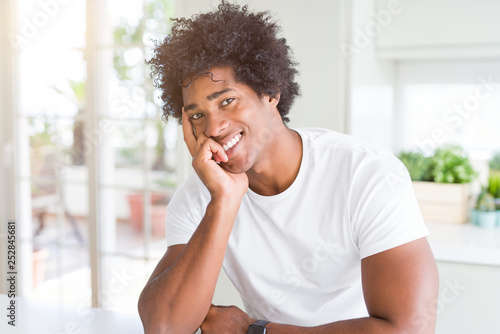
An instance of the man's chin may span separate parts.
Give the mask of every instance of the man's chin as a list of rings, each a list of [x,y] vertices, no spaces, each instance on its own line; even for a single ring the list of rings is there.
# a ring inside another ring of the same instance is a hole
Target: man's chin
[[[249,169],[245,169],[243,166],[243,165],[235,163],[232,161],[227,161],[229,162],[219,164],[221,167],[228,172],[234,174],[239,174],[244,173]]]

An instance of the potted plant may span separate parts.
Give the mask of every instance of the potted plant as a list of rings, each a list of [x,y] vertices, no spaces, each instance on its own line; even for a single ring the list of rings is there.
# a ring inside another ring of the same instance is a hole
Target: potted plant
[[[489,162],[490,176],[496,176],[500,177],[500,151],[499,151],[495,153],[492,158]]]
[[[488,189],[495,199],[496,210],[500,210],[500,151],[495,153],[493,157],[489,162],[489,182]]]
[[[416,197],[425,220],[435,222],[444,222],[465,223],[468,219],[469,204],[471,191],[471,182],[477,175],[464,151],[461,147],[453,145],[446,145],[436,150],[433,156],[427,157],[420,152],[403,152],[398,155],[400,159],[407,168],[411,176]]]
[[[494,198],[495,203],[497,211],[498,210],[500,210],[500,176],[490,176],[489,178],[488,187],[488,191]]]
[[[150,201],[151,205],[150,209],[151,225],[153,235],[160,237],[165,237],[165,227],[166,211],[167,205],[170,199],[168,195],[161,193],[154,192],[150,194]],[[144,197],[144,193],[132,193],[127,195],[130,211],[130,220],[135,231],[141,233],[143,228]]]
[[[45,273],[46,261],[49,256],[49,250],[45,248],[34,247],[32,255],[33,275],[33,288],[36,288],[39,284],[43,282],[45,277]]]
[[[497,218],[498,214],[495,209],[494,197],[490,194],[486,188],[483,188],[482,192],[479,195],[477,201],[476,208],[471,211],[471,220],[473,224],[482,227],[495,227],[497,224]]]
[[[409,152],[400,152],[399,158],[407,168],[413,182],[414,181],[433,181],[432,171],[430,168],[432,162],[432,158],[425,156],[420,152],[407,151]]]

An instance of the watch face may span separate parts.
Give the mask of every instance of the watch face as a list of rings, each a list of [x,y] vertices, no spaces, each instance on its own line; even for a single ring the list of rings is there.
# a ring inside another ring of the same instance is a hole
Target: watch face
[[[247,334],[265,334],[266,332],[266,328],[264,327],[254,325],[250,325],[248,329]]]

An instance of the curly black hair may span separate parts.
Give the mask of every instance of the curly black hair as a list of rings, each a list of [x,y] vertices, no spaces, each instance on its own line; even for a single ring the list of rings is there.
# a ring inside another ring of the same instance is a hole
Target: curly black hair
[[[156,45],[153,57],[146,62],[152,67],[152,75],[156,86],[162,90],[163,116],[166,120],[171,116],[181,122],[183,101],[182,94],[182,84],[191,79],[209,72],[213,67],[232,67],[236,81],[246,84],[256,92],[259,97],[264,94],[273,97],[279,96],[278,110],[284,123],[290,121],[287,116],[295,98],[299,93],[299,85],[293,80],[298,72],[295,68],[297,64],[292,60],[291,51],[284,38],[278,38],[279,26],[271,20],[269,12],[252,13],[248,11],[247,6],[242,7],[222,1],[217,11],[194,15],[189,19],[184,18],[176,19],[171,32],[161,43]]]

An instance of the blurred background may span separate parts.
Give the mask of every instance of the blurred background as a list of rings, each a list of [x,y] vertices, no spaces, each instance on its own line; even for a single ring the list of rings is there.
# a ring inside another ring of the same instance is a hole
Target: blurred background
[[[6,223],[11,218],[17,222],[19,282],[18,291],[23,296],[135,313],[138,295],[166,248],[164,222],[166,209],[171,195],[190,171],[190,160],[176,121],[161,121],[159,91],[155,88],[144,60],[150,58],[154,44],[169,32],[172,17],[186,16],[213,8],[218,1],[189,0],[1,0],[0,7],[0,204],[2,255],[5,249]],[[475,195],[488,183],[490,162],[500,147],[500,0],[431,0],[410,1],[360,0],[346,1],[249,0],[236,2],[249,5],[250,10],[269,10],[279,22],[299,64],[301,95],[292,109],[290,127],[317,126],[354,135],[395,154],[405,151],[417,151],[428,158],[439,147],[448,144],[458,145],[468,157],[477,174],[470,188]],[[476,269],[491,277],[500,278],[500,267],[490,263],[484,268],[447,267],[449,261],[443,260],[443,266],[452,277],[459,277],[463,271],[474,274]],[[500,249],[499,232],[488,232],[493,253]],[[222,288],[221,298],[232,298],[234,292]],[[0,273],[6,272],[6,259],[2,256]],[[498,285],[488,292],[500,297]],[[5,294],[5,282],[0,281],[0,292]]]

